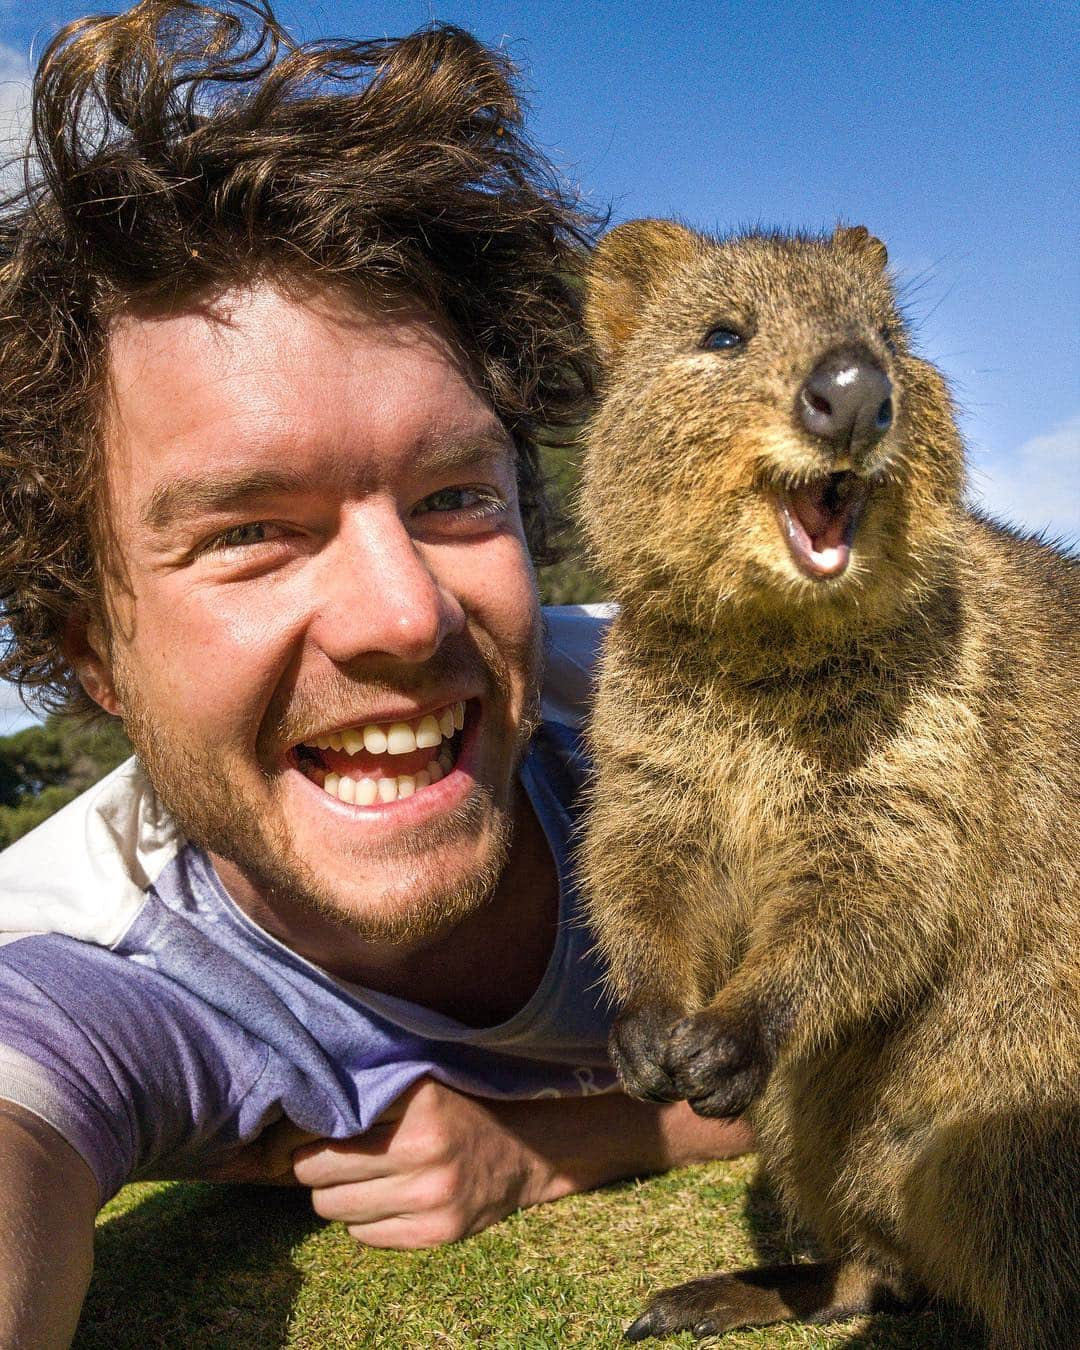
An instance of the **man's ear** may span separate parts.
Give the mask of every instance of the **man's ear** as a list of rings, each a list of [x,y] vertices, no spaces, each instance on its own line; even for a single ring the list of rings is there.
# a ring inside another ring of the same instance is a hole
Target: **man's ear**
[[[591,258],[586,278],[585,316],[587,328],[604,365],[608,365],[639,325],[642,310],[677,263],[694,259],[700,248],[700,240],[691,230],[670,220],[640,219],[617,226],[602,239]]]
[[[64,649],[66,657],[76,673],[83,688],[89,697],[110,715],[119,716],[121,711],[113,680],[111,663],[108,654],[108,646],[100,623],[91,619],[85,611],[77,610],[70,615],[65,628]]]
[[[888,262],[888,254],[885,244],[870,233],[866,227],[861,225],[850,227],[837,225],[833,237],[833,243],[862,256],[874,266],[884,270]]]

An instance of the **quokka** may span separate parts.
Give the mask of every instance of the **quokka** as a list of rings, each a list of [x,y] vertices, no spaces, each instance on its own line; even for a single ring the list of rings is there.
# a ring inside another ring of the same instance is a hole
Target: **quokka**
[[[637,221],[613,230],[600,245],[589,273],[587,315],[604,379],[586,456],[582,502],[586,535],[620,608],[607,640],[591,737],[598,771],[581,862],[587,895],[620,1009],[611,1050],[628,1090],[647,1099],[687,1099],[704,1116],[750,1114],[764,1166],[790,1213],[814,1233],[827,1260],[709,1276],[657,1294],[626,1334],[632,1341],[689,1328],[699,1335],[790,1318],[822,1321],[932,1296],[956,1303],[984,1321],[997,1348],[1061,1350],[1080,1344],[1080,748],[1077,668],[1080,568],[1064,551],[987,520],[964,504],[964,457],[944,379],[914,353],[887,274],[886,248],[859,226],[824,238],[755,234],[718,242],[666,221]]]

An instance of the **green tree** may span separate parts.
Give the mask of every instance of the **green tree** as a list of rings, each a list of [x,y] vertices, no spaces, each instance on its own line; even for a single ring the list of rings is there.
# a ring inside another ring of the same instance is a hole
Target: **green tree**
[[[581,441],[572,440],[565,443],[544,443],[541,448],[541,460],[552,501],[565,520],[561,541],[564,553],[563,560],[540,570],[539,577],[540,592],[543,603],[556,605],[586,603],[604,598],[602,586],[587,564],[581,538],[574,519]]]
[[[131,754],[131,748],[120,722],[112,718],[101,718],[88,722],[50,716],[43,725],[30,727],[0,740],[0,848],[19,838],[103,776]]]

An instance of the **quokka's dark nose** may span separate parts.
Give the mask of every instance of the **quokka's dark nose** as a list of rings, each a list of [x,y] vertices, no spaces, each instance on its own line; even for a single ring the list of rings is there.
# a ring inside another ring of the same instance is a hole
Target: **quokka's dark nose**
[[[856,348],[844,348],[830,353],[818,363],[799,390],[796,401],[797,416],[808,432],[829,442],[838,449],[865,449],[878,440],[889,428],[893,419],[892,386],[886,373],[867,351]]]

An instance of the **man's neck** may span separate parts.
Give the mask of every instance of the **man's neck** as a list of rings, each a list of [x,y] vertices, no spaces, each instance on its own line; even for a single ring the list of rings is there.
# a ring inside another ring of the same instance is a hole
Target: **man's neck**
[[[220,857],[212,859],[221,877],[240,907],[265,929],[296,952],[339,978],[425,1006],[473,1026],[497,1025],[525,1004],[540,982],[553,950],[558,918],[558,875],[547,840],[520,781],[516,789],[513,833],[504,872],[489,899],[450,930],[421,943],[406,946],[372,943],[359,938],[347,925],[306,912],[302,939],[269,902],[245,895],[249,888],[232,875],[236,869]]]

